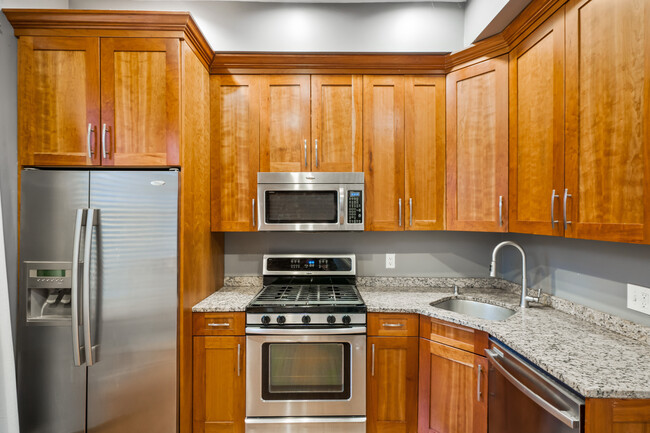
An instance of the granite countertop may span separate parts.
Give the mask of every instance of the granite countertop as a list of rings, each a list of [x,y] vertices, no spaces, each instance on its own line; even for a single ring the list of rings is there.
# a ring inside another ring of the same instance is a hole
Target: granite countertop
[[[395,312],[416,313],[483,330],[504,343],[587,398],[650,398],[650,370],[646,368],[650,355],[650,329],[637,324],[550,296],[543,296],[541,305],[533,303],[531,308],[523,310],[518,307],[520,297],[515,284],[499,280],[480,278],[381,278],[359,277],[357,286],[370,312]],[[193,312],[243,311],[246,305],[261,288],[261,277],[231,277],[225,282],[226,286],[202,301],[193,308]],[[490,321],[432,307],[430,303],[454,297],[453,285],[458,285],[460,291],[459,298],[485,301],[517,310],[514,315],[504,321]]]

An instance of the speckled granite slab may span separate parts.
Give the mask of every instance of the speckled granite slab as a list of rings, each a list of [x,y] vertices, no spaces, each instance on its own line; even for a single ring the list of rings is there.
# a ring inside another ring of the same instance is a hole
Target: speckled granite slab
[[[520,286],[503,280],[482,278],[393,278],[358,277],[358,288],[370,312],[405,312],[421,314],[486,331],[586,397],[591,398],[650,398],[650,369],[646,369],[650,356],[650,329],[552,296],[544,296],[541,304],[534,304],[533,308],[522,310],[518,307]],[[261,277],[227,277],[226,286],[192,308],[194,312],[242,311],[261,287]],[[432,307],[430,303],[453,297],[453,285],[459,286],[460,298],[484,301],[518,310],[514,315],[503,321],[489,321]]]

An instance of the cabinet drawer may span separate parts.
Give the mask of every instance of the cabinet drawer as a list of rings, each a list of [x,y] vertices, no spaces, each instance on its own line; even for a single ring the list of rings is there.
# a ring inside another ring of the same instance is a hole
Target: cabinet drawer
[[[477,354],[485,357],[484,351],[488,346],[488,334],[482,331],[425,316],[421,316],[420,321],[420,337],[433,341]]]
[[[418,336],[418,330],[419,326],[417,314],[387,313],[370,313],[368,316],[368,325],[367,334],[370,336]]]
[[[243,312],[228,312],[226,313],[193,313],[193,335],[244,335],[245,331],[245,317]]]

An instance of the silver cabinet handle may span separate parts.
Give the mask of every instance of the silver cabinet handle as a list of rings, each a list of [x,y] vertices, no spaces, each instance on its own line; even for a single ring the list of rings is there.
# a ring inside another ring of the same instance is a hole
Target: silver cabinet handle
[[[318,157],[318,139],[315,139],[315,165],[318,169],[319,164]]]
[[[84,214],[84,209],[77,209],[75,221],[73,247],[71,289],[71,316],[72,332],[73,360],[75,366],[81,366],[83,360],[81,354],[79,331],[79,297],[78,286],[79,266],[80,244],[82,222]]]
[[[499,225],[500,227],[503,226],[503,196],[499,196]]]
[[[308,166],[307,155],[307,141],[305,138],[304,143],[304,154],[305,168],[309,167]]]
[[[102,131],[102,153],[103,159],[106,159],[107,157],[106,144],[106,135],[108,128],[107,124],[103,124]]]
[[[482,365],[479,364],[478,366],[477,379],[477,401],[480,402],[481,400],[482,395],[481,388]]]
[[[252,202],[252,226],[255,227],[256,225],[256,211],[255,200],[253,197]]]
[[[87,134],[87,145],[88,157],[92,159],[94,152],[91,145],[92,138],[92,134],[95,130],[91,123],[88,123]]]
[[[375,374],[375,346],[374,342],[371,346],[371,376],[374,376]]]
[[[400,328],[404,326],[404,324],[398,323],[399,324],[391,323],[383,323],[383,327],[391,327]]]
[[[228,323],[208,323],[207,327],[228,327],[231,325]]]
[[[554,207],[555,199],[559,197],[558,193],[557,195],[555,189],[552,190],[551,203],[551,220],[552,228],[556,227],[555,226],[559,221],[554,219]]]
[[[86,360],[86,364],[91,367],[94,363],[91,336],[90,303],[90,269],[93,225],[95,214],[95,209],[88,209],[86,215],[86,223],[84,247],[82,290],[82,302],[84,330],[84,340]]]
[[[339,188],[339,202],[340,200],[339,207],[340,207],[339,212],[339,222],[342,227],[345,223],[345,189],[343,188]]]
[[[402,200],[400,197],[398,200],[398,226],[402,227]]]
[[[237,346],[237,376],[240,377],[241,375],[241,346],[240,342]]]
[[[409,223],[412,228],[413,225],[413,205],[412,198],[409,198]]]
[[[568,194],[568,190],[566,187],[564,192],[563,207],[564,228],[565,232],[567,229],[567,225],[572,223],[572,221],[568,221],[567,218],[567,198],[573,196],[570,194]]]

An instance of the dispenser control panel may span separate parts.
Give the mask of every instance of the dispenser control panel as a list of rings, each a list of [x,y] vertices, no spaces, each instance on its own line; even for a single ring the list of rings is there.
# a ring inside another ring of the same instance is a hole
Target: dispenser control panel
[[[28,323],[44,325],[57,323],[70,320],[71,314],[72,262],[47,262],[25,261],[24,265],[26,274],[26,287],[27,291],[26,304],[26,319]]]

